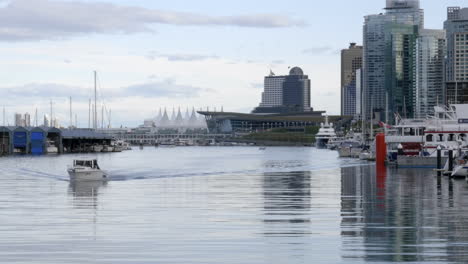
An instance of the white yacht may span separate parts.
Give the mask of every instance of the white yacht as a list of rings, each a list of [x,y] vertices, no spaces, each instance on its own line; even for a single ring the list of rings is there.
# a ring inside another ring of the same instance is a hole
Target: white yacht
[[[73,160],[73,166],[68,168],[68,172],[71,181],[103,181],[108,180],[108,176],[105,172],[101,170],[96,160]]]
[[[319,148],[327,148],[327,145],[330,140],[333,140],[337,138],[337,136],[333,127],[333,123],[329,123],[328,116],[326,116],[325,119],[325,123],[321,123],[321,127],[315,137],[316,139],[316,147]]]

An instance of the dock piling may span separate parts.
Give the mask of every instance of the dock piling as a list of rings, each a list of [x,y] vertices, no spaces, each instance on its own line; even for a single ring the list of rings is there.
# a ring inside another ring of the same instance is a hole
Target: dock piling
[[[437,149],[437,176],[440,177],[442,176],[442,170],[441,172],[442,166],[442,155],[441,157],[442,152],[440,151],[442,151],[441,146],[438,146]]]
[[[448,153],[448,173],[451,175],[453,171],[453,148],[450,147]]]

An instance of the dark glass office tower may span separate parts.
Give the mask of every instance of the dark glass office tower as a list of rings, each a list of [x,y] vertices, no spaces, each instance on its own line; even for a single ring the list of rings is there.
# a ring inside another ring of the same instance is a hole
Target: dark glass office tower
[[[447,19],[444,24],[444,29],[446,30],[447,50],[447,54],[445,63],[446,67],[446,100],[448,104],[464,104],[468,103],[468,8],[453,7],[449,7],[447,13]]]
[[[293,113],[310,112],[314,110],[311,107],[311,83],[307,75],[304,75],[303,71],[300,67],[295,67],[290,70],[289,75],[275,76],[272,72],[269,76],[265,77],[265,88],[262,97],[262,101],[259,107],[255,108],[253,112],[258,114]]]
[[[300,67],[295,67],[291,69],[289,76],[286,76],[285,80],[283,84],[283,105],[292,111],[297,112],[307,112],[311,111],[311,90],[310,88],[311,84],[310,80],[307,75],[305,75]]]

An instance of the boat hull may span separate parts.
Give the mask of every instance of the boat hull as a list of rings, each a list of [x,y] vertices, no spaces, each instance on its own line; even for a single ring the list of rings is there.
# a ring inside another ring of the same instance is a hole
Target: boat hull
[[[452,177],[459,177],[463,178],[468,176],[468,167],[464,166],[457,166],[452,173]]]
[[[94,170],[78,171],[73,169],[69,169],[68,172],[71,181],[107,181],[108,177],[105,172],[104,172],[100,170]]]
[[[326,149],[327,147],[328,141],[329,143],[329,138],[317,138],[316,141],[316,148],[322,149]]]
[[[339,155],[339,157],[344,158],[359,158],[360,154],[362,150],[361,148],[347,147],[341,147],[338,149]]]

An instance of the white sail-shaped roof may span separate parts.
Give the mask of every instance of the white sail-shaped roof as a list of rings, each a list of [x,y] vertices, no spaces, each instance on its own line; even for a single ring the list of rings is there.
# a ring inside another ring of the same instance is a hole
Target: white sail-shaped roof
[[[163,117],[162,110],[163,109],[159,108],[159,112],[154,121],[156,122],[154,123],[157,123],[161,121]]]
[[[179,107],[177,115],[174,121],[174,124],[178,126],[182,126],[184,122],[184,120],[181,113],[180,108],[181,107]]]
[[[161,119],[157,124],[157,127],[158,125],[162,127],[170,125],[170,121],[167,113],[167,111],[165,108],[164,113]]]

